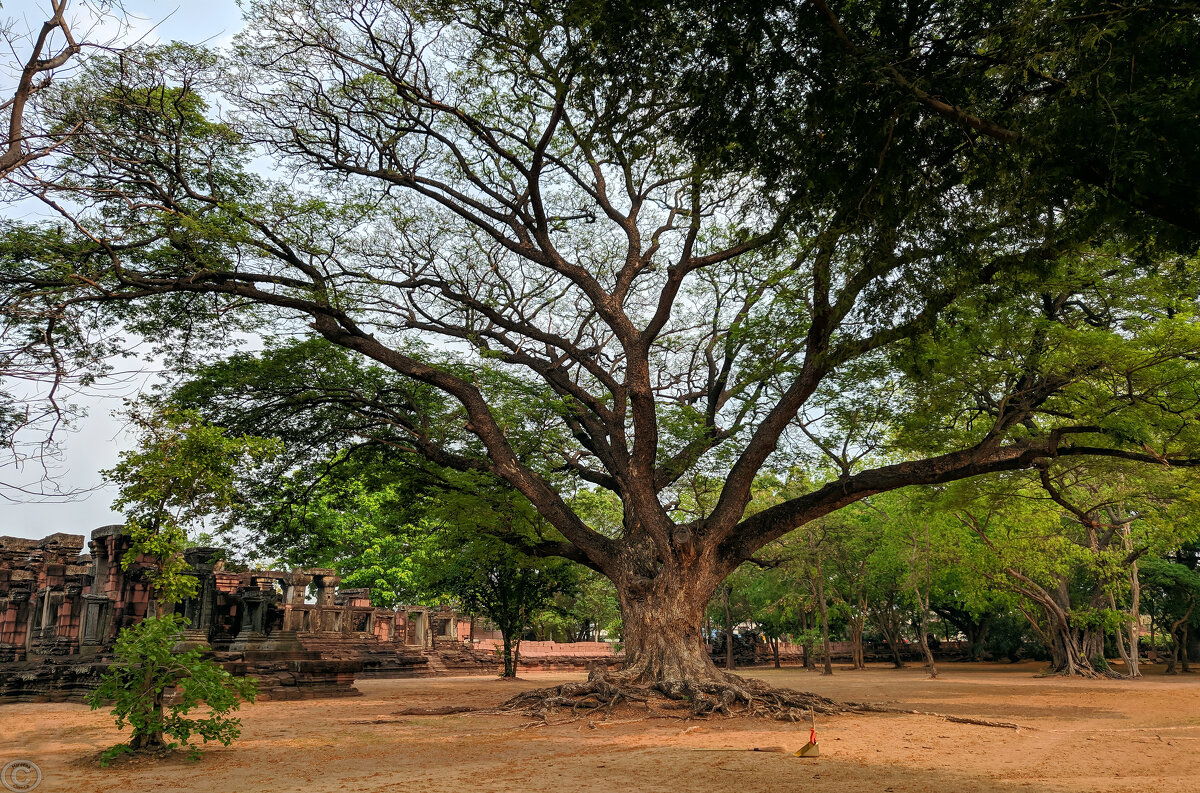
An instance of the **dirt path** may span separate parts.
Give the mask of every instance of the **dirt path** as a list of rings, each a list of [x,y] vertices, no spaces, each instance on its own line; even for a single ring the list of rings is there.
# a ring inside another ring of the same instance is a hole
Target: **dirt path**
[[[197,765],[183,761],[101,770],[79,760],[120,739],[104,713],[69,704],[0,705],[0,765],[16,758],[36,761],[45,775],[39,793],[104,793],[121,790],[173,793],[209,791],[464,793],[468,791],[678,791],[836,791],[842,793],[1200,790],[1200,676],[1151,677],[1139,682],[1035,679],[1036,665],[952,665],[945,666],[942,679],[928,681],[919,669],[839,671],[829,678],[796,670],[753,670],[756,677],[840,699],[886,702],[897,707],[1014,722],[1031,727],[1018,731],[952,723],[934,717],[887,714],[850,715],[819,720],[820,759],[796,759],[786,754],[749,752],[754,746],[797,748],[808,738],[806,728],[739,719],[612,723],[582,721],[525,729],[526,719],[510,716],[401,716],[400,707],[499,703],[519,689],[583,677],[578,675],[535,675],[518,682],[463,678],[360,682],[363,698],[261,703],[244,710],[244,737],[234,747],[209,749]]]

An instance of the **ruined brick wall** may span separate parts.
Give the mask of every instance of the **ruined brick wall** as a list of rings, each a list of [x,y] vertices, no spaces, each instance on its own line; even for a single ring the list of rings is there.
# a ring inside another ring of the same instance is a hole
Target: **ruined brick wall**
[[[184,644],[203,648],[232,673],[257,676],[262,699],[354,695],[353,678],[495,673],[498,668],[495,653],[469,646],[470,622],[451,609],[411,606],[391,610],[371,607],[368,589],[339,589],[340,577],[330,569],[256,570],[237,572],[225,569],[218,548],[195,547],[184,552],[197,583],[197,595],[176,607],[189,623]],[[143,556],[124,564],[131,542],[120,525],[93,530],[86,555],[83,535],[55,534],[40,540],[0,537],[0,701],[82,700],[96,685],[110,661],[113,644],[121,630],[145,618],[152,602],[148,574],[153,561]],[[567,650],[552,659],[526,656],[521,668],[581,668],[597,659]]]
[[[17,662],[32,658],[68,656],[79,653],[83,631],[88,613],[87,596],[91,594],[93,579],[93,564],[90,556],[80,554],[84,544],[82,535],[54,534],[40,540],[0,537],[0,662]]]

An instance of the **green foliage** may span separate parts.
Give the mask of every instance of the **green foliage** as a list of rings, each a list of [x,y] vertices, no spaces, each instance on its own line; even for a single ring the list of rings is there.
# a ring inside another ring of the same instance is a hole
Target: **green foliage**
[[[196,582],[181,554],[187,543],[187,529],[221,517],[228,523],[242,504],[237,488],[238,477],[278,452],[278,444],[273,440],[243,436],[229,436],[223,428],[208,425],[196,412],[169,408],[150,414],[132,412],[130,416],[141,435],[139,448],[122,453],[119,464],[101,473],[120,490],[112,508],[123,511],[132,543],[121,562],[126,568],[144,554],[156,561],[150,576],[159,603],[172,604],[194,594]]]
[[[207,424],[194,412],[168,408],[155,413],[131,415],[142,434],[140,447],[122,454],[120,463],[103,474],[121,488],[113,508],[125,510],[131,545],[121,561],[126,568],[146,556],[154,562],[149,574],[160,613],[195,593],[197,583],[182,555],[188,545],[187,528],[217,517],[228,517],[241,506],[236,482],[248,470],[279,451],[276,441],[244,436],[230,437],[224,429]],[[160,616],[152,613],[136,625],[122,629],[114,649],[116,659],[89,700],[94,710],[113,699],[113,714],[120,729],[129,723],[134,733],[128,744],[108,750],[103,758],[107,762],[123,751],[161,746],[165,735],[185,745],[193,736],[228,744],[240,734],[240,721],[226,715],[239,707],[239,698],[253,699],[254,683],[233,677],[194,648],[178,653],[173,650],[182,638],[183,618],[169,613]],[[194,718],[187,715],[202,704],[209,710],[205,718]],[[177,701],[168,706],[163,702],[169,688],[177,689]]]
[[[535,638],[562,642],[610,640],[621,636],[622,621],[614,585],[606,578],[587,568],[576,567],[574,571],[575,579],[554,596],[553,606],[536,613],[531,622]]]
[[[539,614],[557,609],[556,598],[561,595],[571,596],[576,593],[579,576],[578,567],[562,560],[535,560],[521,554],[509,545],[492,539],[478,538],[445,545],[434,552],[434,562],[425,568],[425,584],[429,591],[442,592],[451,597],[467,612],[485,616],[497,626],[503,637],[504,676],[512,677],[516,675],[521,632],[532,625]]]
[[[1177,620],[1189,620],[1192,625],[1200,627],[1200,611],[1195,607],[1200,601],[1200,572],[1188,565],[1170,558],[1152,557],[1142,561],[1139,569],[1142,585],[1142,593],[1146,610],[1162,625],[1168,627]]]
[[[267,465],[242,471],[237,481],[247,503],[229,517],[250,532],[259,548],[280,557],[284,564],[336,568],[345,586],[370,587],[374,604],[387,607],[400,603],[438,604],[451,597],[467,609],[502,623],[513,639],[528,627],[572,640],[584,630],[618,632],[620,621],[611,585],[592,574],[568,573],[560,561],[533,562],[502,550],[495,537],[521,548],[553,533],[513,491],[481,472],[458,472],[439,467],[413,454],[401,428],[415,409],[440,432],[452,433],[456,417],[431,390],[361,361],[327,341],[270,342],[265,350],[191,368],[186,378],[158,397],[159,404],[180,404],[231,430],[274,437],[282,449]],[[620,503],[607,494],[580,489],[571,501],[593,525],[616,536],[621,530]],[[516,570],[517,591],[487,586],[487,575]],[[543,569],[555,571],[550,579],[572,585],[541,588]],[[496,618],[516,596],[521,614]],[[526,422],[515,412],[510,426],[515,439]]]
[[[765,637],[772,639],[780,639],[786,635],[799,636],[803,632],[800,612],[811,606],[805,592],[798,588],[791,572],[785,569],[773,568],[759,572],[750,567],[747,581],[735,582],[735,588],[742,594],[752,619]],[[739,571],[747,570],[745,565]]]
[[[173,648],[182,640],[185,621],[178,615],[150,617],[122,631],[114,647],[115,660],[104,676],[99,687],[88,696],[92,710],[105,707],[110,701],[118,729],[130,726],[132,733],[130,742],[108,749],[103,756],[104,765],[123,752],[136,749],[187,745],[197,737],[204,743],[215,741],[227,746],[240,735],[240,719],[229,717],[230,713],[239,709],[242,700],[254,702],[256,686],[253,680],[232,676],[213,661],[204,658],[196,648],[177,653]],[[202,705],[206,713],[200,717],[189,715]],[[164,701],[173,688],[176,696],[169,705]]]
[[[831,1],[817,5],[797,0],[570,0],[567,14],[585,29],[591,45],[580,57],[597,90],[615,98],[637,87],[653,86],[670,98],[670,128],[693,147],[730,166],[759,169],[783,196],[809,204],[857,198],[869,185],[858,211],[888,218],[912,210],[911,188],[923,190],[949,177],[973,190],[993,189],[1006,204],[1048,207],[1073,202],[1074,222],[1089,230],[1104,220],[1137,234],[1162,236],[1162,226],[1195,244],[1197,191],[1186,175],[1198,169],[1194,112],[1200,93],[1196,16],[1189,3],[1140,1],[1109,5],[1080,0],[1023,3],[971,0],[950,5]],[[928,173],[922,184],[910,172],[916,162]],[[1146,223],[1146,214],[1166,223]]]

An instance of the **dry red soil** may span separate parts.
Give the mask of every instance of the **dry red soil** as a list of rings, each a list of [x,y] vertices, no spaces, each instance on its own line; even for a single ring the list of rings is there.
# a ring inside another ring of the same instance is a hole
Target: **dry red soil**
[[[928,680],[920,669],[837,671],[831,678],[796,670],[750,670],[747,674],[843,700],[887,703],[896,707],[1020,724],[1019,730],[954,723],[932,716],[869,713],[818,718],[819,759],[750,751],[757,747],[799,748],[807,739],[807,727],[746,719],[632,720],[630,711],[608,720],[555,717],[547,727],[512,715],[398,716],[402,707],[498,703],[523,688],[581,679],[582,675],[534,675],[514,683],[476,677],[359,682],[364,696],[355,699],[260,703],[243,709],[244,735],[234,746],[210,748],[196,764],[179,757],[100,770],[89,757],[122,738],[105,713],[70,704],[21,704],[0,706],[0,764],[18,758],[38,762],[45,776],[38,793],[265,791],[462,793],[466,791],[673,791],[787,791],[859,793],[1034,791],[1200,791],[1200,675],[1165,677],[1153,671],[1142,681],[1038,679],[1036,665],[947,664],[938,680]]]

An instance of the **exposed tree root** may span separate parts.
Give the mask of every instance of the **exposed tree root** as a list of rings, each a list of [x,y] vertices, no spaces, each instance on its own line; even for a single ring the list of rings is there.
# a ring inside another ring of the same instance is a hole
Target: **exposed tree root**
[[[479,710],[479,708],[468,706],[437,706],[435,707],[406,707],[396,711],[396,715],[449,715],[473,712]]]
[[[950,722],[990,727],[1019,730],[1023,729],[1030,730],[1034,728],[1010,722],[988,720],[978,718],[958,716],[935,712],[906,709],[870,703],[846,703],[846,709],[851,711],[868,712],[893,713],[907,715],[920,715],[940,718]]]
[[[599,714],[606,718],[620,705],[645,707],[645,716],[619,723],[630,723],[650,718],[690,719],[716,715],[757,717],[796,722],[807,721],[810,710],[826,715],[870,712],[929,716],[955,723],[1019,730],[1033,728],[1015,723],[900,708],[877,703],[838,702],[815,694],[771,686],[762,681],[724,673],[724,679],[705,681],[663,681],[642,685],[623,679],[621,674],[595,670],[587,681],[525,691],[511,698],[494,712],[523,714],[538,719],[522,728],[546,726],[552,713],[566,712],[567,718],[554,724],[588,720],[588,727],[596,727],[592,720]]]
[[[1063,677],[1070,678],[1095,679],[1129,679],[1128,677],[1112,670],[1100,670],[1092,668],[1076,666],[1072,669],[1049,669],[1033,676],[1037,678]]]
[[[637,703],[647,708],[647,717],[661,716],[679,718],[683,710],[688,718],[701,718],[712,715],[765,717],[786,721],[806,721],[810,709],[821,714],[843,713],[851,709],[825,697],[789,689],[773,687],[761,681],[730,675],[718,680],[694,681],[661,681],[645,685],[625,681],[619,675],[597,670],[584,682],[526,691],[511,698],[500,708],[500,712],[514,712],[545,719],[548,713],[561,709],[569,709],[573,715],[602,713],[607,716],[619,705]],[[656,708],[674,713],[656,713]]]

